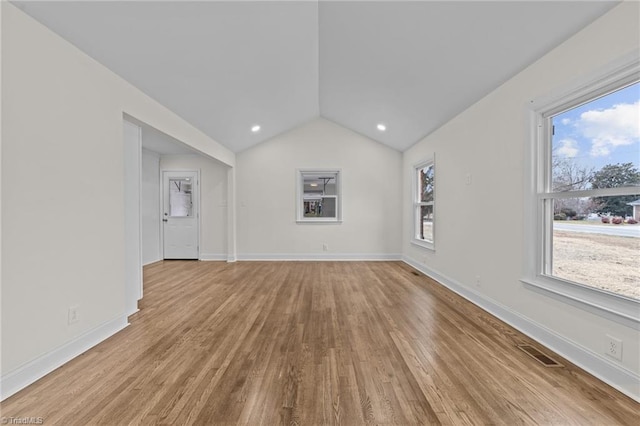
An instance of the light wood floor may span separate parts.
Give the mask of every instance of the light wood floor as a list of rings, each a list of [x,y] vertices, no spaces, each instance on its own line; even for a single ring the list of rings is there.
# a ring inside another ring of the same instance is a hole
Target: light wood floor
[[[129,327],[2,403],[2,416],[42,416],[46,425],[133,424],[267,425],[374,424],[422,425],[431,424],[514,424],[638,425],[640,405],[550,352],[567,368],[544,368],[515,346],[533,341],[400,262],[250,262],[234,263],[171,261],[154,264],[144,270],[145,296]]]

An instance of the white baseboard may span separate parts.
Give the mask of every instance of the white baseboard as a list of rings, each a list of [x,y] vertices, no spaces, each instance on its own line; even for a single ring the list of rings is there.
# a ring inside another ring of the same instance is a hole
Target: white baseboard
[[[390,254],[368,253],[364,254],[352,253],[323,253],[269,254],[259,253],[261,254],[239,254],[236,260],[243,261],[387,261],[402,260],[402,254]]]
[[[403,261],[491,314],[565,358],[584,370],[633,399],[640,402],[640,376],[635,373],[588,349],[559,335],[551,330],[497,302],[450,278],[439,273],[409,257],[403,256]]]
[[[126,315],[107,322],[79,336],[67,343],[39,357],[4,375],[0,379],[0,400],[4,400],[24,388],[81,354],[126,327],[128,324]]]
[[[228,258],[227,254],[204,253],[203,253],[200,254],[200,259],[198,260],[205,261],[226,261],[229,259]]]

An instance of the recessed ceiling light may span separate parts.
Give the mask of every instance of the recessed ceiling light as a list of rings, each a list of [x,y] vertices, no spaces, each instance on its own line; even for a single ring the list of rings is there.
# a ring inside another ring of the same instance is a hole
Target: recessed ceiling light
[[[377,124],[377,129],[380,131],[385,131],[386,129],[386,125],[382,123],[378,123],[380,124]]]
[[[251,127],[251,131],[254,133],[257,133],[260,129],[261,128],[260,125],[254,125]]]

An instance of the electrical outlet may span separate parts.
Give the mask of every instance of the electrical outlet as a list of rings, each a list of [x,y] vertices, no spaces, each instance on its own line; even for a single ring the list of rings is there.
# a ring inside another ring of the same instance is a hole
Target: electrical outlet
[[[79,321],[78,306],[70,306],[68,310],[68,324],[72,324],[77,322]]]
[[[606,335],[605,342],[605,354],[606,354],[618,360],[622,360],[622,354],[623,342],[619,339],[609,335]]]
[[[467,173],[465,176],[465,184],[467,185],[471,185],[472,183],[472,177],[471,173]]]
[[[327,243],[323,243],[323,251],[325,251],[325,252],[329,250],[328,248],[328,244]]]

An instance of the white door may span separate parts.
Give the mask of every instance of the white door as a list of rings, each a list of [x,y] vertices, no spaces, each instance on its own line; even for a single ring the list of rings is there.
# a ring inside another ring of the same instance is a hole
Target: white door
[[[199,259],[199,186],[199,173],[195,171],[163,171],[163,210],[162,214],[163,226],[163,241],[164,259]]]

